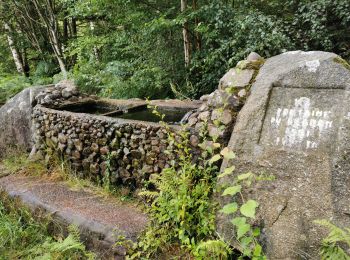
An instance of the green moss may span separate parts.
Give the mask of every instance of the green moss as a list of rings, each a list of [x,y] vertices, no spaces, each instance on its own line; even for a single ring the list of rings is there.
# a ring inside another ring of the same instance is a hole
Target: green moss
[[[340,64],[347,69],[350,70],[350,64],[346,61],[343,59],[339,57],[336,57],[332,60],[335,62]]]

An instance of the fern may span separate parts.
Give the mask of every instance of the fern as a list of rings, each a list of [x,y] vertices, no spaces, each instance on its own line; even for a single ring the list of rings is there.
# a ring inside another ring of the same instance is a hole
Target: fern
[[[220,240],[209,240],[207,241],[203,241],[199,243],[196,249],[195,253],[196,257],[200,258],[209,259],[227,259],[227,258],[230,252],[231,254],[231,250],[229,247],[224,241]]]
[[[348,228],[342,229],[338,227],[330,222],[326,220],[318,220],[314,222],[328,228],[329,232],[330,231],[327,237],[323,239],[323,241],[320,252],[321,256],[323,260],[350,260],[350,256],[340,247],[339,243],[346,244],[350,248],[350,229]]]
[[[10,199],[4,194],[0,193],[0,259],[41,259],[45,260],[52,259],[94,259],[95,255],[87,251],[84,246],[80,241],[79,229],[75,226],[68,227],[69,235],[65,238],[60,237],[56,238],[51,236],[48,231],[48,226],[51,221],[49,217],[44,216],[40,217],[40,222],[34,218],[31,211],[22,205],[20,203]]]
[[[74,225],[70,225],[68,228],[69,234],[73,236],[73,238],[75,238],[78,242],[80,239],[80,232],[78,226]]]
[[[142,191],[138,193],[138,197],[139,196],[145,200],[145,201],[149,202],[153,201],[159,196],[159,192],[146,190],[144,191]]]

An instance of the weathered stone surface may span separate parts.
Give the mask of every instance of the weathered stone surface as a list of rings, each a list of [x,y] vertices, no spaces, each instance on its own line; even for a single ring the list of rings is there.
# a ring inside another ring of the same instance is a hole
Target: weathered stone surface
[[[148,219],[147,215],[140,210],[136,204],[128,203],[124,203],[117,199],[112,197],[105,199],[86,189],[72,189],[63,182],[55,182],[44,178],[29,176],[25,176],[16,174],[0,178],[0,189],[14,198],[19,198],[27,207],[45,212],[53,218],[55,225],[65,230],[68,226],[73,224],[79,228],[81,238],[84,242],[89,250],[97,251],[97,259],[116,259],[120,260],[125,259],[125,255],[127,250],[124,246],[115,246],[120,236],[124,237],[128,240],[136,242],[138,237],[147,226]]]
[[[298,51],[287,53],[268,59],[256,79],[247,102],[238,116],[229,145],[237,155],[237,159],[232,162],[224,162],[222,168],[234,164],[237,170],[237,174],[251,171],[257,174],[266,173],[276,176],[274,181],[262,181],[246,195],[258,200],[260,206],[255,224],[262,226],[262,241],[269,259],[303,259],[301,253],[308,258],[318,258],[318,251],[324,230],[312,222],[316,219],[326,219],[331,220],[341,227],[350,226],[350,160],[348,155],[350,151],[350,71],[340,63],[337,55],[324,52],[304,52]],[[228,239],[233,237],[232,225],[226,216],[218,215],[218,232]],[[218,184],[227,184],[232,181],[227,177]],[[229,202],[220,197],[222,205]]]
[[[254,61],[263,59],[259,54],[255,52],[251,52],[248,56],[246,60],[249,61]]]
[[[24,90],[18,94],[1,107],[0,108],[0,156],[5,153],[8,148],[16,146],[27,150],[31,148],[32,144],[32,137],[34,130],[32,127],[32,119],[31,121],[32,108],[35,104],[34,97],[41,91],[42,87],[33,87]]]
[[[241,70],[239,69],[233,68],[228,71],[221,79],[219,83],[219,89],[225,89],[231,87],[239,88],[243,88],[248,85],[252,79],[254,74],[254,70],[252,69]]]

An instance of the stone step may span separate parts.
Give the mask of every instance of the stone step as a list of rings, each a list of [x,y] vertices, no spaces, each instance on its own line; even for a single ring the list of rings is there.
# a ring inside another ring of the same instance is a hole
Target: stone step
[[[124,259],[125,249],[121,246],[115,248],[114,245],[119,236],[123,236],[126,239],[136,241],[137,238],[147,225],[147,217],[137,206],[127,202],[122,202],[116,198],[105,198],[85,190],[74,190],[62,182],[54,181],[44,178],[15,174],[0,178],[0,190],[3,190],[12,197],[19,197],[23,203],[33,209],[41,208],[53,216],[54,220],[66,227],[71,224],[77,225],[80,229],[82,241],[86,244],[87,248],[99,253],[99,259]]]

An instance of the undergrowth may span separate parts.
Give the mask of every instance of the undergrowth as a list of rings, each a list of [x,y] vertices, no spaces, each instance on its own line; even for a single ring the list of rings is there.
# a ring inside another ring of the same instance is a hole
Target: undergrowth
[[[52,219],[42,213],[38,216],[34,217],[32,211],[25,207],[17,200],[11,199],[4,194],[0,192],[0,259],[56,259],[95,259],[94,254],[86,250],[84,245],[79,240],[79,230],[74,226],[69,226],[69,235],[64,237],[63,235],[50,235],[49,227],[52,223]]]
[[[185,125],[182,130],[175,133],[166,123],[160,122],[167,131],[169,145],[166,153],[173,157],[170,167],[163,170],[161,174],[151,180],[156,188],[154,192],[145,190],[139,194],[150,203],[149,214],[151,222],[148,228],[129,255],[129,259],[161,259],[165,257],[169,259],[173,258],[188,259],[235,259],[247,256],[256,259],[265,259],[261,247],[258,242],[259,230],[249,225],[248,217],[253,220],[258,203],[252,200],[235,202],[222,209],[228,214],[236,213],[239,224],[236,220],[235,228],[238,232],[237,240],[241,246],[241,254],[234,251],[228,243],[216,233],[215,220],[219,205],[213,200],[213,196],[216,191],[217,183],[217,178],[220,172],[219,166],[222,159],[228,160],[234,158],[234,153],[217,142],[217,138],[209,138],[206,124],[201,130],[200,135],[201,142],[196,151],[189,145],[190,133]],[[226,175],[233,173],[234,167],[230,167],[222,173]],[[228,190],[238,187],[227,187],[225,195],[235,195],[239,190],[234,194]],[[153,112],[163,120],[163,115],[159,114],[155,107]],[[240,181],[251,181],[252,174]]]
[[[345,251],[343,247],[350,248],[350,228],[341,229],[337,226],[326,220],[319,220],[314,222],[325,227],[330,231],[326,238],[324,238],[320,251],[321,257],[322,260],[350,260],[350,256],[349,251]]]

